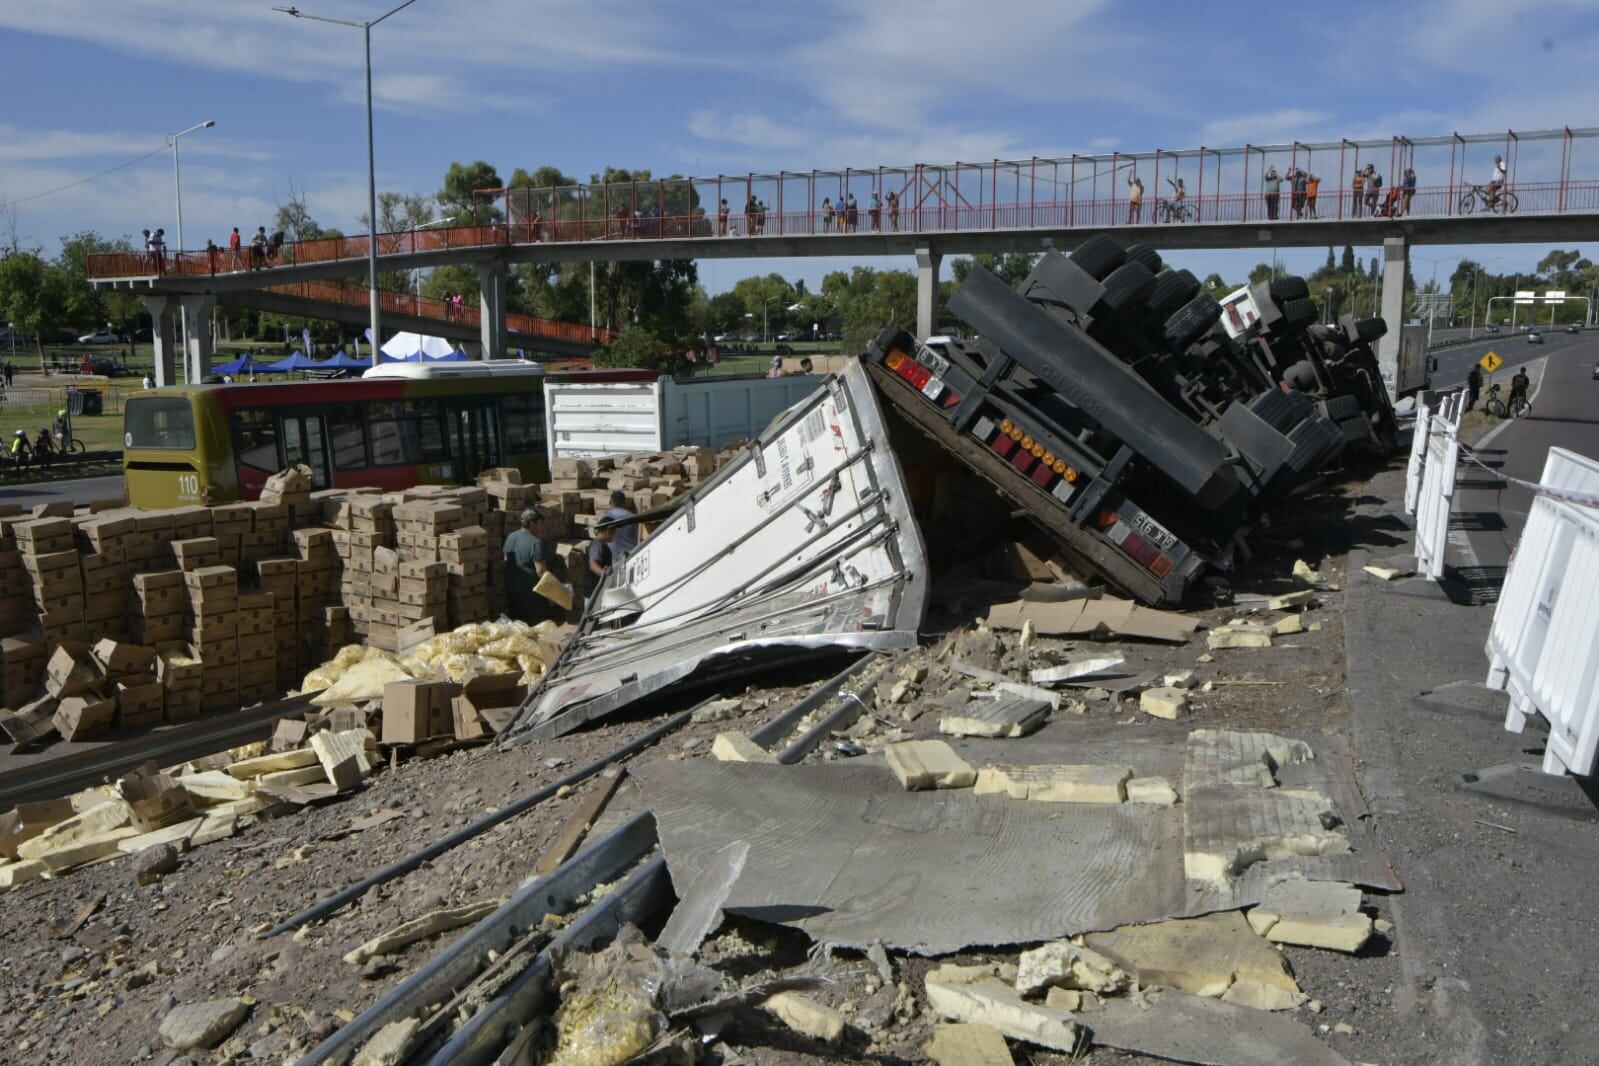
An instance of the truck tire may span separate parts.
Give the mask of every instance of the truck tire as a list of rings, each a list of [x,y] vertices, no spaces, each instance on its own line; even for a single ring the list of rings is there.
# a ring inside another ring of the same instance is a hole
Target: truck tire
[[[1104,234],[1093,236],[1069,254],[1070,261],[1090,275],[1097,281],[1101,281],[1125,262],[1126,256],[1122,246],[1113,238]]]
[[[1313,301],[1306,298],[1293,298],[1279,304],[1283,317],[1272,326],[1274,334],[1297,331],[1315,323],[1318,317],[1318,311]]]
[[[1148,300],[1150,312],[1163,321],[1197,295],[1201,287],[1199,282],[1188,269],[1180,269],[1159,274]]]
[[[1356,335],[1360,341],[1370,344],[1385,336],[1388,331],[1385,320],[1379,317],[1358,319],[1355,324]]]
[[[1153,275],[1159,275],[1163,266],[1163,262],[1160,256],[1153,246],[1147,243],[1140,242],[1129,246],[1125,250],[1125,258],[1127,262],[1134,262],[1141,263]]]
[[[1302,422],[1286,435],[1295,447],[1284,462],[1283,468],[1291,473],[1293,481],[1300,481],[1341,451],[1344,441],[1343,431],[1338,425],[1322,417],[1313,417]]]
[[[1279,432],[1286,434],[1313,412],[1313,404],[1305,394],[1296,390],[1284,391],[1279,389],[1262,393],[1249,403],[1249,409]]]
[[[1156,280],[1152,273],[1140,262],[1130,261],[1117,268],[1102,280],[1103,294],[1094,309],[1095,318],[1118,319],[1143,306],[1154,288]]]
[[[1219,319],[1222,312],[1219,304],[1213,297],[1202,293],[1185,304],[1166,321],[1164,330],[1167,341],[1173,351],[1183,352],[1213,326]]]
[[[1270,283],[1269,292],[1271,297],[1280,307],[1290,300],[1308,299],[1309,295],[1308,285],[1302,277],[1292,275],[1276,279]]]
[[[1360,399],[1356,395],[1348,394],[1343,394],[1328,398],[1325,402],[1325,412],[1330,419],[1339,422],[1355,417],[1363,417]]]

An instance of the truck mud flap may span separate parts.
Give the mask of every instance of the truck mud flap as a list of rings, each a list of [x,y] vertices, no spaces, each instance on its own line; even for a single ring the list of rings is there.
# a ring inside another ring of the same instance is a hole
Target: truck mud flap
[[[501,743],[556,737],[691,676],[727,677],[771,667],[773,662],[833,649],[890,650],[915,646],[925,608],[929,580],[926,550],[873,386],[857,360],[784,414],[699,488],[597,588],[578,633],[519,710]]]

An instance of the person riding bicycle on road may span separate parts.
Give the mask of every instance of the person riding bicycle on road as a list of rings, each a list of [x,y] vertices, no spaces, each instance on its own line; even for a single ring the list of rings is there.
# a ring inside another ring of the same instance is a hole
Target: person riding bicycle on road
[[[1518,397],[1523,401],[1527,401],[1527,396],[1531,381],[1526,373],[1526,368],[1522,367],[1511,379],[1509,399],[1509,403],[1513,408]]]
[[[27,437],[26,431],[19,429],[15,432],[9,447],[9,456],[12,463],[18,466],[24,465],[32,456],[32,448]]]

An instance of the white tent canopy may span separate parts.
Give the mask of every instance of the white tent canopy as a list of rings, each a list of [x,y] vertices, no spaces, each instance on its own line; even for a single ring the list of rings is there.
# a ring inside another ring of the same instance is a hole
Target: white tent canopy
[[[441,337],[424,335],[412,332],[398,332],[382,345],[382,352],[391,358],[398,359],[407,359],[416,355],[419,350],[426,356],[436,358],[450,354],[457,347],[454,343]]]

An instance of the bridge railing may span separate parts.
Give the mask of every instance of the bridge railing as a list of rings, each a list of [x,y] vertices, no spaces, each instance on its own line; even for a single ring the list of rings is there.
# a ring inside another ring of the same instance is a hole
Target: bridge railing
[[[380,308],[385,312],[453,322],[475,328],[481,324],[481,312],[476,302],[453,303],[447,300],[394,290],[380,290]],[[607,344],[615,338],[615,331],[524,314],[508,313],[506,317],[507,329],[537,340],[557,340],[580,344]],[[266,291],[307,299],[364,307],[369,305],[369,290],[366,286],[331,280],[319,280],[267,286]]]
[[[1488,214],[1481,187],[1470,182],[1405,189],[1388,184],[1375,191],[1322,180],[1314,200],[1294,194],[1285,181],[1274,206],[1264,192],[1191,192],[1179,201],[1168,187],[1147,189],[1139,208],[1124,193],[1094,198],[996,199],[980,204],[944,197],[934,201],[877,208],[858,202],[853,217],[836,209],[830,217],[815,203],[798,210],[731,210],[725,218],[699,205],[685,213],[662,215],[621,207],[603,216],[593,211],[602,202],[593,197],[576,200],[563,191],[561,204],[577,217],[541,218],[529,213],[508,222],[378,234],[378,252],[385,256],[518,244],[707,239],[744,236],[801,237],[867,233],[937,233],[1047,229],[1097,229],[1144,225],[1253,224],[1305,225],[1381,217],[1445,218]],[[245,248],[236,259],[227,248],[177,252],[160,257],[138,252],[92,253],[88,258],[88,276],[99,278],[165,276],[196,277],[338,261],[358,262],[367,258],[370,237],[359,235],[285,243],[261,261]],[[1599,211],[1599,179],[1510,183],[1519,216]],[[545,201],[556,202],[557,189]],[[535,204],[543,191],[533,190]]]

